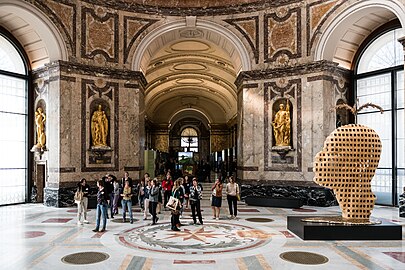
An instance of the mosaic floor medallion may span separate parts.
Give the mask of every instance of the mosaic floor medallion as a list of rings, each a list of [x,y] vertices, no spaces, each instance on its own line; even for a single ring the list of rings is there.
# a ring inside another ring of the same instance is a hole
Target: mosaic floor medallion
[[[40,237],[46,234],[45,232],[41,231],[26,231],[24,234],[24,238],[29,239],[29,238],[33,238]]]
[[[293,251],[289,252],[285,252],[281,254],[280,253],[280,258],[284,259],[283,260],[299,264],[314,265],[323,264],[328,262],[329,260],[328,258],[322,255],[314,253],[308,252]]]
[[[268,222],[272,222],[274,221],[273,219],[265,218],[246,218],[246,221],[253,222],[264,223]]]
[[[70,264],[81,265],[98,263],[108,259],[109,255],[105,253],[99,252],[79,252],[81,253],[76,253],[65,256],[60,260],[65,263]]]
[[[118,223],[124,223],[124,222],[122,218],[114,218],[116,219],[112,219],[111,222]],[[127,218],[125,223],[130,223],[130,220]],[[140,220],[137,219],[133,219],[133,221],[134,223]]]
[[[165,223],[154,226],[142,226],[127,230],[117,235],[116,238],[119,244],[132,248],[147,251],[151,251],[163,253],[182,254],[219,254],[256,248],[263,246],[271,242],[274,234],[250,227],[238,224],[206,222],[203,226],[185,226],[181,227],[181,231],[174,231],[170,230],[170,224]]]

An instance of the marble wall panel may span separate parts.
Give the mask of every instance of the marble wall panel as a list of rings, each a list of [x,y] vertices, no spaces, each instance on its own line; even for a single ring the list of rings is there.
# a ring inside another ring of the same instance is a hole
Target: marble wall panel
[[[259,24],[259,16],[249,16],[251,17],[246,17],[231,19],[227,19],[224,21],[235,27],[237,31],[239,31],[246,40],[248,43],[254,55],[254,58],[257,65],[259,61],[259,37],[260,33]]]
[[[76,56],[77,40],[76,29],[77,31],[77,5],[74,1],[64,0],[52,1],[54,0],[37,0],[32,3],[46,14],[51,20],[55,25],[63,36],[69,52],[71,56]]]
[[[320,0],[322,1],[317,1],[307,4],[306,9],[306,29],[307,51],[308,57],[311,53],[311,49],[317,37],[321,34],[320,31],[321,28],[327,19],[338,7],[342,5],[346,1],[338,0],[334,0],[328,1]]]
[[[264,20],[264,61],[267,62],[277,61],[283,64],[289,61],[289,59],[296,58],[300,58],[302,53],[301,42],[302,42],[301,37],[301,8],[299,7],[290,8],[286,6],[276,9],[275,12],[266,14]]]
[[[108,11],[108,10],[102,7],[98,7],[94,9],[83,6],[81,9],[81,58],[94,59],[99,64],[106,62],[118,63],[119,45],[119,17],[117,13]]]

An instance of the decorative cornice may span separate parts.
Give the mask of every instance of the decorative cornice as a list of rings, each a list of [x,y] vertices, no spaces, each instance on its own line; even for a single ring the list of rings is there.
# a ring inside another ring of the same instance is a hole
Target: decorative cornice
[[[148,14],[168,16],[205,16],[222,15],[235,14],[250,13],[290,4],[300,2],[299,0],[274,0],[270,1],[266,0],[259,0],[255,3],[237,4],[232,5],[211,7],[207,5],[203,7],[168,7],[135,3],[133,2],[122,0],[82,0],[83,2],[120,10],[139,13]]]
[[[346,69],[339,67],[337,63],[325,60],[294,66],[277,68],[262,70],[258,70],[246,71],[240,72],[234,84],[239,88],[244,81],[253,81],[265,79],[270,79],[282,77],[299,75],[315,73],[320,72],[324,72],[339,73],[343,75],[349,75],[350,71]]]
[[[109,67],[92,66],[79,63],[76,63],[58,60],[49,64],[47,64],[43,67],[32,72],[34,78],[39,77],[45,72],[58,71],[73,74],[85,75],[90,76],[98,77],[103,76],[114,79],[129,80],[138,80],[139,86],[143,89],[146,87],[147,83],[146,79],[142,72],[138,71],[133,71],[125,69],[120,69]]]

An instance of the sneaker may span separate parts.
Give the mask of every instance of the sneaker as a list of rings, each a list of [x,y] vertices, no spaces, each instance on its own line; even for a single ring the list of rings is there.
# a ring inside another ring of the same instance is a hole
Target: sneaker
[[[216,217],[217,222],[219,219],[219,217]]]
[[[130,224],[133,224],[133,220],[132,221],[131,219]]]
[[[235,219],[235,216],[233,215],[231,215],[231,219]]]
[[[89,224],[89,221],[85,220],[84,219],[83,223],[88,224]]]
[[[96,229],[91,230],[94,232],[98,232],[99,231],[96,227]]]
[[[78,220],[77,225],[83,225],[83,224],[80,220],[79,222]]]
[[[99,230],[99,232],[104,232],[105,231],[104,227],[103,229]]]

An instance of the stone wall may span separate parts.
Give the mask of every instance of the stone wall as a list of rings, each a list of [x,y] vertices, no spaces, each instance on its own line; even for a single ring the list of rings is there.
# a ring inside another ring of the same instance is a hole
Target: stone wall
[[[45,163],[47,170],[46,189],[54,189],[46,197],[63,185],[67,185],[82,178],[96,179],[108,172],[121,176],[125,170],[137,179],[143,167],[143,150],[145,145],[144,122],[144,88],[147,83],[140,71],[131,71],[136,50],[142,39],[157,28],[174,21],[185,20],[187,16],[197,16],[197,23],[202,20],[214,22],[240,38],[250,57],[252,70],[242,70],[236,82],[238,88],[237,145],[238,178],[247,181],[281,180],[286,181],[312,181],[312,159],[321,148],[325,137],[334,129],[335,113],[329,110],[339,101],[345,101],[348,88],[349,73],[330,62],[314,62],[312,54],[319,37],[320,30],[331,16],[344,4],[355,2],[342,0],[330,1],[306,0],[249,1],[250,4],[225,6],[218,4],[211,7],[182,6],[160,7],[143,5],[138,2],[89,0],[80,1],[26,0],[50,18],[63,37],[69,54],[68,62],[56,62],[33,72],[36,92],[35,109],[40,101],[46,104],[47,151],[40,157],[36,156],[36,162]],[[282,155],[272,150],[273,142],[272,120],[274,116],[274,104],[281,99],[288,99],[292,106],[291,151]],[[101,152],[90,151],[90,118],[96,104],[103,104],[107,107],[110,124],[109,144],[112,150]],[[158,150],[167,152],[169,145],[168,132],[160,129],[151,140]],[[218,134],[211,138],[211,149],[220,150],[226,146],[229,134]]]

